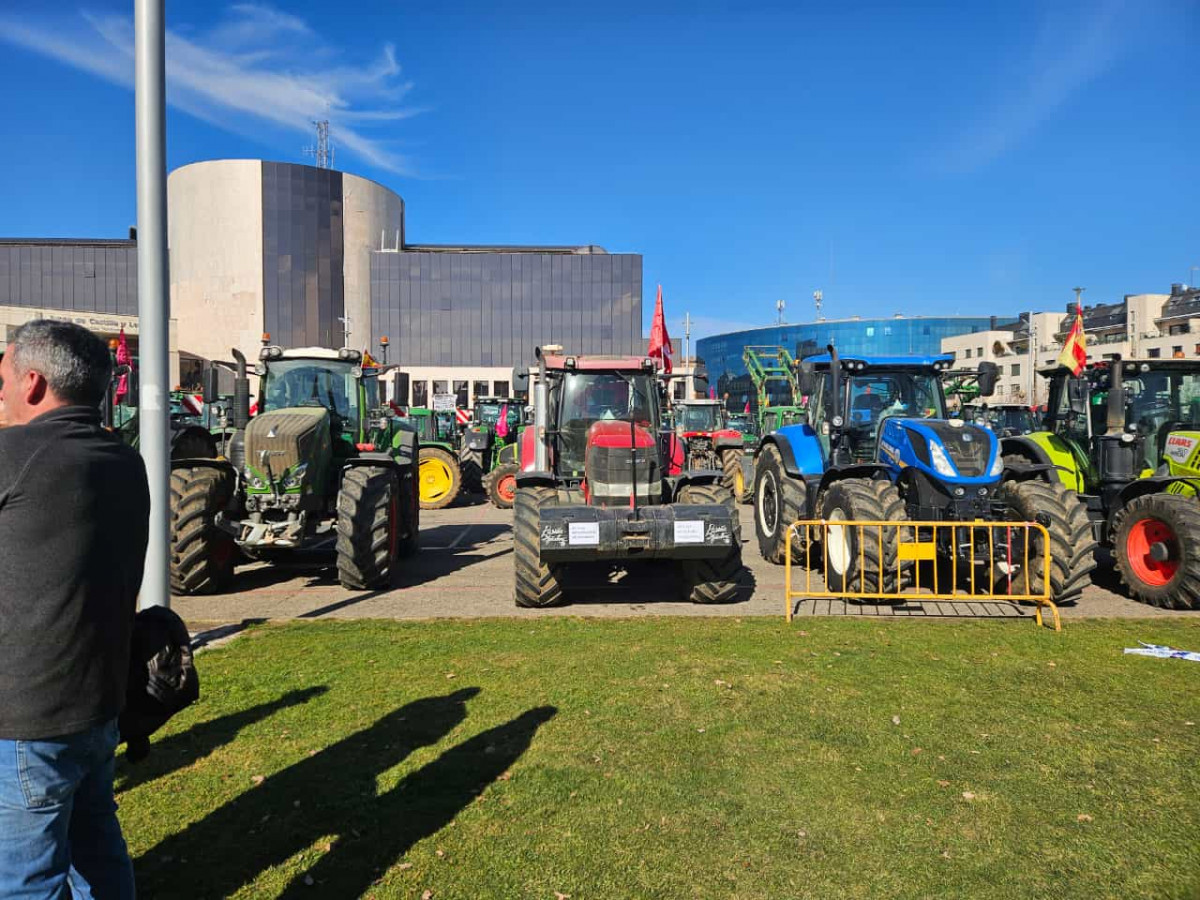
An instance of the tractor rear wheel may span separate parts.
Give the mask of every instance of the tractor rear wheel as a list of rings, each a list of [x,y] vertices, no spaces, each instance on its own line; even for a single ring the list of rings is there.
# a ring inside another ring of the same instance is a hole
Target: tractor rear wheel
[[[826,547],[820,558],[826,561],[827,589],[836,592],[898,594],[903,584],[905,568],[899,560],[899,542],[909,537],[909,527],[852,527],[828,524],[821,536]],[[889,480],[850,478],[833,484],[824,492],[821,502],[821,517],[831,523],[842,521],[873,521],[904,522],[908,518],[906,508],[897,488]],[[897,598],[865,598],[878,603],[899,602]]]
[[[744,502],[747,495],[746,481],[742,465],[742,451],[728,449],[721,452],[720,459],[723,472],[722,484],[731,492],[736,503]]]
[[[1043,573],[1047,551],[1050,558],[1050,600],[1059,605],[1074,604],[1090,580],[1090,573],[1096,567],[1095,554],[1097,546],[1086,510],[1078,495],[1070,491],[1059,481],[1048,483],[1040,481],[1008,481],[1001,486],[998,496],[1023,522],[1042,522],[1049,535],[1049,548],[1045,547],[1040,535],[1030,535],[1030,559],[1024,561],[1024,567],[1029,576],[1015,574],[1009,579],[1014,592],[1037,594],[1044,590]],[[996,578],[997,592],[1006,589],[1008,583],[1002,578]]]
[[[1137,497],[1118,513],[1113,540],[1117,568],[1134,599],[1158,607],[1173,609],[1200,609],[1200,507],[1194,497],[1158,493]]]
[[[508,509],[513,507],[516,490],[516,476],[519,470],[518,464],[513,463],[505,463],[498,466],[489,473],[485,480],[484,486],[490,500],[495,507],[502,509]]]
[[[802,479],[792,478],[785,472],[779,450],[772,445],[764,448],[756,463],[753,503],[756,534],[761,554],[765,560],[777,564],[784,564],[787,536],[791,524],[803,517],[806,509],[806,484]],[[802,540],[796,537],[792,542],[793,558],[803,563]]]
[[[465,449],[461,451],[459,463],[463,490],[473,494],[483,492],[484,488],[483,482],[484,474],[484,452],[480,450]]]
[[[181,595],[219,592],[228,586],[233,577],[238,551],[234,538],[216,526],[216,516],[227,504],[233,492],[233,477],[231,472],[218,467],[173,468],[170,478],[171,537],[170,580],[172,593]]]
[[[563,566],[543,564],[540,559],[541,537],[539,523],[539,511],[542,507],[557,504],[557,492],[550,487],[539,486],[518,488],[514,500],[513,531],[515,582],[515,602],[518,607],[535,608],[551,607],[562,603],[565,598],[562,583]]]
[[[732,522],[731,546],[728,553],[718,558],[691,560],[685,560],[680,563],[683,590],[686,598],[697,604],[715,604],[731,602],[736,599],[738,588],[738,579],[743,569],[741,553],[741,535],[738,509],[734,495],[723,485],[687,485],[679,492],[678,503],[685,504],[720,505],[726,507]]]
[[[399,555],[402,527],[401,493],[399,480],[393,470],[386,467],[362,466],[352,468],[345,472],[337,500],[336,547],[339,582],[343,587],[355,590],[372,589],[386,586],[390,581],[395,562]]]
[[[420,505],[423,510],[446,508],[458,495],[462,478],[458,462],[450,452],[439,447],[427,446],[419,449],[419,489]]]

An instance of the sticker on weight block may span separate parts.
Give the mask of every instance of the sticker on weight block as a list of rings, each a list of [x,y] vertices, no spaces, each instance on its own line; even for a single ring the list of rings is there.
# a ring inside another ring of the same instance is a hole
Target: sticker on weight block
[[[599,522],[571,522],[569,526],[568,540],[570,545],[598,545],[600,540],[599,527]]]
[[[674,544],[691,544],[704,543],[704,522],[699,520],[674,521]]]

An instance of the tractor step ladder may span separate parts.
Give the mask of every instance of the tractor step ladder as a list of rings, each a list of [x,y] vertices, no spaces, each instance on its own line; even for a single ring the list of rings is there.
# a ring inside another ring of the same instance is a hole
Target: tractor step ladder
[[[931,521],[809,520],[799,520],[789,527],[785,553],[785,615],[788,622],[792,621],[795,599],[846,599],[922,603],[1006,602],[1016,605],[1027,601],[1035,604],[1037,626],[1043,626],[1043,607],[1051,610],[1054,631],[1062,631],[1058,608],[1050,596],[1050,554],[1042,554],[1038,574],[1022,563],[1040,548],[1050,546],[1048,530],[1039,523],[976,520],[969,522]],[[843,563],[848,573],[846,590],[830,590],[830,542],[824,538],[835,529],[851,529],[840,534],[845,548],[856,547],[858,552]],[[885,534],[891,541],[893,530],[896,549],[894,590],[883,590],[885,578],[865,568],[871,560],[884,558]],[[969,544],[969,558],[960,562],[957,554],[939,554],[948,537],[950,545]],[[797,589],[793,575],[794,562],[805,568],[804,589]],[[793,543],[798,543],[803,558],[794,559]],[[926,583],[922,584],[922,564],[928,565]],[[976,552],[985,537],[987,552]]]

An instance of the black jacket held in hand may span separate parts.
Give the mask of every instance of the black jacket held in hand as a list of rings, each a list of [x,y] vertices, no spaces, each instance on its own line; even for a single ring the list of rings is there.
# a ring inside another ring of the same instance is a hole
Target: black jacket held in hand
[[[129,664],[130,643],[148,536],[149,498],[145,468],[139,455],[101,427],[98,411],[83,407],[69,407],[46,413],[26,425],[0,429],[0,739],[33,740],[74,733],[116,717],[124,705]]]

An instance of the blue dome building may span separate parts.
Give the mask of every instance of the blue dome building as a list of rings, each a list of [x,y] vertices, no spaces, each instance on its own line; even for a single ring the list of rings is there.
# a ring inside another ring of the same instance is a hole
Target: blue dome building
[[[1001,322],[996,316],[970,316],[919,317],[896,316],[885,318],[856,318],[793,324],[774,325],[700,338],[696,343],[696,357],[706,365],[710,383],[731,411],[741,411],[747,402],[756,407],[754,389],[743,361],[743,351],[748,346],[782,346],[798,360],[824,352],[830,342],[843,354],[889,355],[930,355],[940,353],[942,339],[996,328]]]

